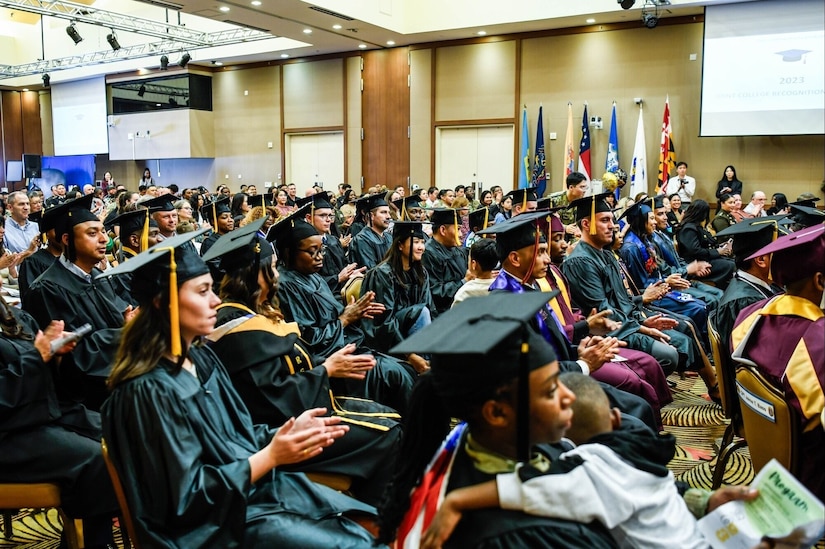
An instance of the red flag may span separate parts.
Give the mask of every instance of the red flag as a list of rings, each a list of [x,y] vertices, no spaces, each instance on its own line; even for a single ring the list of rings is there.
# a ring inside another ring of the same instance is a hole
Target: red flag
[[[659,171],[656,189],[657,194],[661,193],[668,181],[675,173],[675,148],[673,140],[669,106],[669,97],[667,97],[665,105],[662,128],[659,157]]]

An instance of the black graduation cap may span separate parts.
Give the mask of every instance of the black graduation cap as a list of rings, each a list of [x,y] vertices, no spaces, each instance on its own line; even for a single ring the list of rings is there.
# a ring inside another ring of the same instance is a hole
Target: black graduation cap
[[[544,210],[543,212],[529,212],[512,217],[504,222],[496,224],[476,233],[480,236],[495,235],[499,254],[502,258],[512,251],[518,250],[539,243],[544,236],[540,221],[550,222],[547,218],[551,215]]]
[[[165,289],[169,292],[170,342],[172,355],[177,357],[182,355],[179,316],[178,293],[179,286],[188,280],[211,272],[192,246],[183,246],[193,239],[207,232],[207,228],[175,236],[161,242],[127,261],[121,263],[116,267],[106,270],[97,277],[101,278],[132,273],[130,293],[142,304],[152,299]]]
[[[299,242],[306,238],[320,234],[314,226],[306,221],[305,217],[310,211],[310,204],[306,204],[271,226],[266,237],[266,241],[273,242],[281,257],[284,257],[284,250],[292,250],[296,248]]]
[[[815,203],[821,199],[812,193],[807,192],[798,196],[796,201],[789,203],[789,205],[796,205],[810,207],[815,207]]]
[[[148,249],[148,241],[149,227],[152,225],[157,226],[157,223],[151,219],[150,210],[141,208],[123,213],[117,216],[111,223],[120,226],[120,238],[123,239],[127,236],[139,232],[141,233],[141,238],[140,251]]]
[[[41,210],[37,212],[33,212],[29,213],[27,220],[34,223],[37,223],[39,226],[42,221],[43,210]],[[45,232],[42,230],[41,228],[41,232]]]
[[[393,224],[392,235],[393,242],[399,241],[403,241],[410,237],[425,238],[425,235],[423,231],[423,222],[403,221],[397,221]]]
[[[230,200],[228,196],[223,198],[217,199],[206,205],[201,208],[201,215],[212,224],[214,225],[219,216],[224,213],[232,213],[229,204]]]
[[[789,205],[793,213],[794,220],[800,225],[807,227],[823,223],[825,220],[825,212],[811,206],[799,205],[795,203]]]
[[[254,263],[259,265],[272,257],[273,251],[271,243],[259,236],[258,232],[266,222],[266,218],[261,218],[238,229],[222,235],[204,255],[202,259],[206,262],[216,258],[220,258],[220,269],[225,272]]]
[[[752,259],[761,255],[772,254],[771,267],[771,273],[776,283],[783,286],[823,271],[823,257],[825,257],[825,225],[821,224],[814,227],[806,228],[781,237],[751,255],[746,259]]]
[[[658,209],[664,207],[664,199],[667,197],[664,195],[656,195],[653,199],[653,207],[654,209]]]
[[[538,202],[538,196],[535,187],[528,187],[526,188],[514,190],[508,193],[511,197],[513,204],[521,203],[522,207],[525,211],[527,202]]]
[[[605,199],[610,193],[600,193],[602,194],[592,195],[578,199],[569,204],[569,208],[575,208],[575,217],[577,221],[590,216],[590,235],[596,234],[595,214],[605,212],[612,212],[612,207],[607,203]]]
[[[93,193],[76,199],[67,201],[62,204],[53,207],[47,210],[48,217],[56,230],[57,237],[59,237],[66,233],[71,233],[71,229],[78,224],[90,221],[99,221],[98,217],[90,211],[94,197]]]
[[[166,212],[175,210],[173,203],[174,196],[171,194],[166,194],[141,202],[141,206],[148,208],[153,212]]]
[[[309,204],[311,206],[311,210],[318,209],[334,209],[328,192],[320,192],[309,196],[300,198],[296,200],[296,204],[299,208]]]
[[[477,227],[484,230],[493,225],[495,216],[491,212],[489,207],[483,207],[482,208],[472,211],[468,216],[469,225],[471,230]]]
[[[502,385],[514,379],[519,378],[518,397],[518,451],[520,460],[526,461],[529,455],[529,373],[557,359],[552,347],[529,326],[530,319],[559,292],[493,293],[480,299],[466,300],[442,314],[431,324],[391,349],[390,353],[406,355],[412,353],[431,355],[430,371],[438,396],[446,402],[458,401],[480,404],[494,396],[494,391]]]
[[[420,209],[422,208],[419,196],[413,195],[412,196],[404,197],[394,201],[391,203],[400,211],[400,220],[408,220],[409,216],[407,212],[410,209],[416,208]]]
[[[762,217],[746,219],[732,225],[717,233],[717,239],[733,237],[733,244],[732,248],[734,256],[739,259],[743,259],[755,251],[765,246],[775,240],[779,233],[779,219],[786,216],[770,216],[773,218]]]
[[[388,206],[383,193],[378,193],[369,195],[359,198],[356,202],[356,207],[359,212],[368,212],[383,206]]]
[[[457,225],[459,222],[460,215],[458,210],[450,208],[438,208],[434,209],[429,209],[431,212],[430,220],[434,227],[435,228],[445,225]]]
[[[795,49],[783,50],[785,51],[776,52],[776,54],[782,56],[782,62],[796,62],[802,60],[804,55],[810,52],[812,50]]]
[[[271,198],[266,194],[257,194],[259,195],[249,196],[248,195],[247,202],[250,208],[271,206]]]

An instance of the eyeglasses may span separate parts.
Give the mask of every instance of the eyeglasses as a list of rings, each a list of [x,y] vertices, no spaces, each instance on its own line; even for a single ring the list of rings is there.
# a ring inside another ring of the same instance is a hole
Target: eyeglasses
[[[315,250],[307,249],[302,249],[298,248],[297,251],[303,252],[308,254],[313,260],[320,257],[324,257],[327,251],[327,246],[324,245],[319,248]]]
[[[333,219],[334,217],[335,216],[331,213],[315,213],[315,215],[323,219]]]

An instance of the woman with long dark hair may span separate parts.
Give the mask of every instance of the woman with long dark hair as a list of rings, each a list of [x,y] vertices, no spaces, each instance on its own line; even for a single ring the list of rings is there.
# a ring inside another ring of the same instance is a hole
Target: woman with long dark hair
[[[767,214],[770,215],[789,214],[790,210],[787,198],[785,194],[781,193],[773,193],[771,200],[771,207],[767,210]]]
[[[737,194],[741,195],[743,190],[743,183],[737,178],[735,166],[729,165],[724,169],[722,178],[717,182],[716,198],[721,200],[722,195],[725,194],[732,195]]]
[[[371,508],[348,497],[315,484],[301,474],[282,472],[281,467],[316,457],[349,430],[336,418],[323,417],[324,409],[309,410],[287,422],[275,432],[265,426],[254,424],[217,356],[198,342],[213,331],[219,299],[212,291],[212,280],[204,261],[185,244],[199,232],[174,237],[109,271],[108,276],[133,272],[131,292],[140,305],[138,313],[123,329],[120,345],[108,382],[112,392],[102,411],[104,434],[112,459],[122,481],[141,545],[189,547],[342,547],[368,547],[372,537],[342,514],[349,511],[371,512]]]
[[[730,240],[720,246],[716,240],[705,228],[709,221],[710,209],[706,201],[698,199],[692,202],[685,212],[676,234],[679,254],[688,262],[696,260],[709,262],[711,266],[711,273],[701,279],[705,282],[711,282],[720,289],[725,290],[735,270],[735,264],[731,258],[732,248]]]
[[[248,202],[248,195],[245,193],[239,192],[232,197],[230,210],[234,221],[235,227],[239,226],[241,221],[250,209]]]
[[[309,346],[301,340],[299,326],[285,322],[277,298],[277,272],[271,244],[258,236],[259,221],[219,239],[204,259],[220,258],[220,265],[225,274],[220,285],[221,304],[218,308],[216,330],[208,337],[211,348],[226,365],[233,384],[248,408],[254,422],[277,426],[307,409],[323,407],[350,427],[347,435],[317,457],[294,466],[294,470],[343,474],[353,479],[351,493],[366,503],[377,504],[389,480],[401,433],[398,412],[371,401],[339,396],[330,391],[330,380],[335,379],[363,380],[376,363],[374,356],[355,353],[355,345],[350,344],[322,360],[315,361]]]

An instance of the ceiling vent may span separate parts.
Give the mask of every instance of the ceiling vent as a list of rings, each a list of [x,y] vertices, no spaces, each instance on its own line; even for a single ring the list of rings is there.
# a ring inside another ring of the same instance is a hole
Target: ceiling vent
[[[316,6],[309,6],[309,9],[343,20],[348,21],[353,21],[353,18],[330,10]]]

